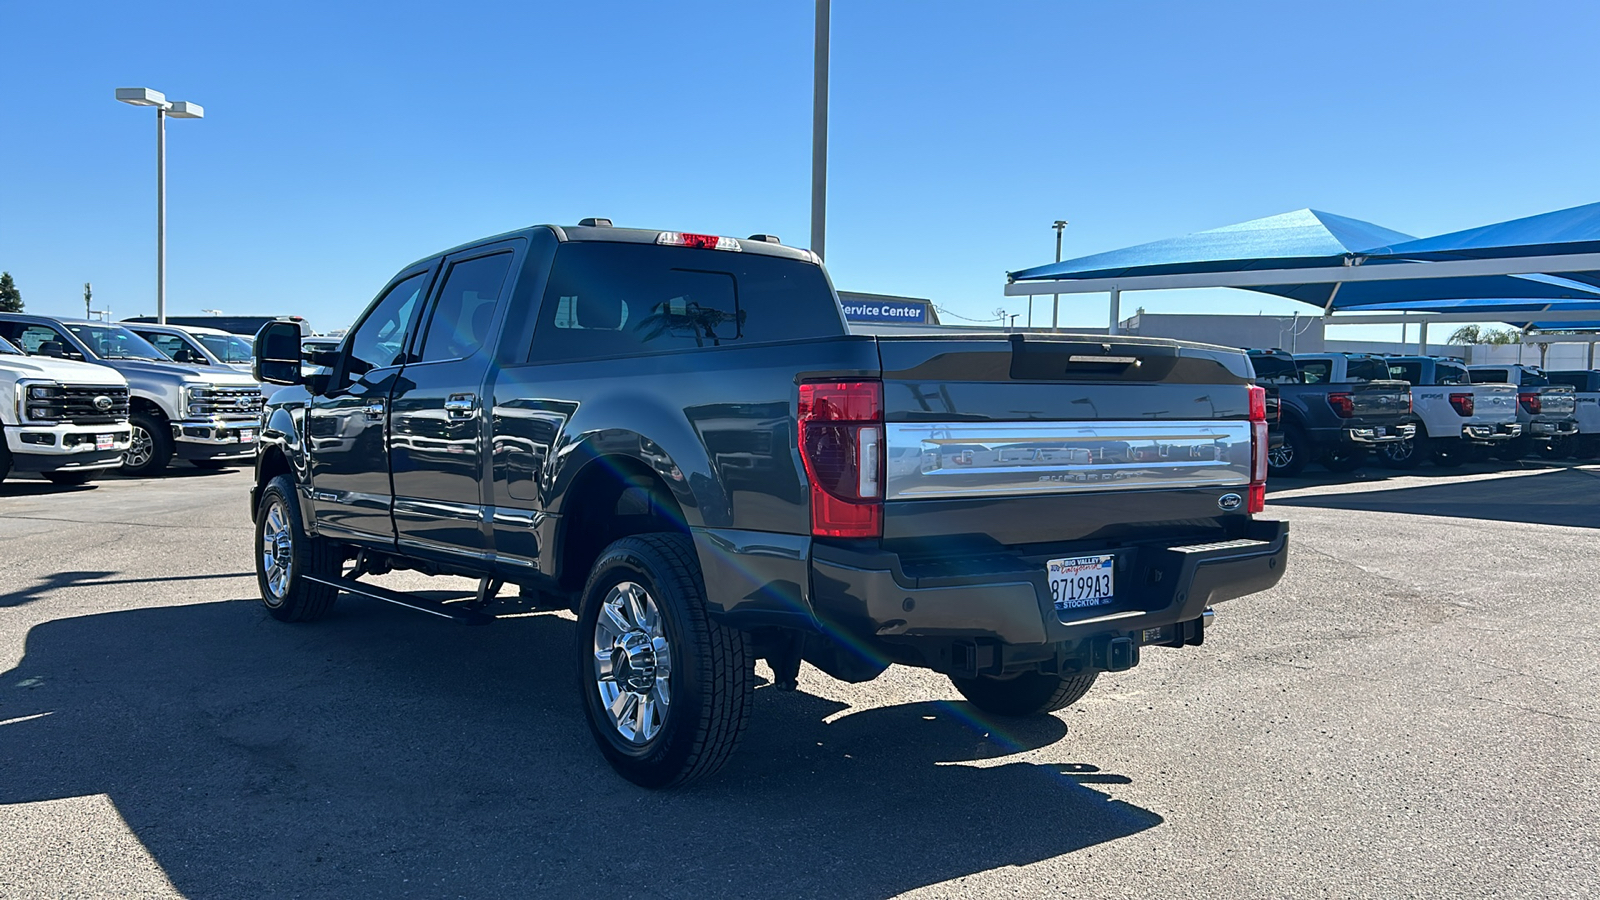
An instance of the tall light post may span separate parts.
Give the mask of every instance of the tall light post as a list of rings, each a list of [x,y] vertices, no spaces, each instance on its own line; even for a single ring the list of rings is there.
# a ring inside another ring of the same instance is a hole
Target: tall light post
[[[830,0],[816,0],[816,17],[814,47],[814,78],[812,212],[810,247],[821,259],[824,255],[825,233],[827,146],[829,40]]]
[[[1062,252],[1062,238],[1064,229],[1069,223],[1065,220],[1056,220],[1052,226],[1056,233],[1055,252],[1055,262],[1060,263]],[[1053,294],[1052,331],[1058,330],[1059,303],[1059,294]],[[1030,310],[1031,308],[1031,297],[1030,299]]]
[[[155,107],[157,115],[157,312],[158,323],[165,324],[165,255],[166,231],[165,164],[165,121],[167,117],[195,119],[203,118],[204,112],[200,105],[182,101],[169,102],[163,93],[146,88],[117,88],[115,94],[117,100],[134,106]]]

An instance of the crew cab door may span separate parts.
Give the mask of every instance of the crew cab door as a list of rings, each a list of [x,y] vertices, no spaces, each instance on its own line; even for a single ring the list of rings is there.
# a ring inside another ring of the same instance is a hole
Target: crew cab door
[[[392,544],[395,534],[391,511],[392,495],[389,458],[384,438],[390,401],[406,358],[407,348],[419,318],[437,265],[429,264],[402,273],[387,287],[343,343],[344,351],[326,390],[310,400],[305,439],[312,473],[312,500],[319,530],[344,538]]]
[[[395,535],[401,548],[424,553],[490,558],[492,547],[485,509],[484,486],[488,479],[482,447],[487,443],[483,400],[500,319],[525,241],[511,241],[475,248],[445,258],[442,277],[391,399],[389,450],[393,479]]]

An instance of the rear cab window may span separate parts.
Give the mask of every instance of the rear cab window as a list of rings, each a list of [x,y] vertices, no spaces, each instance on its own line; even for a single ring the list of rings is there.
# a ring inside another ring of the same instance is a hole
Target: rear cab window
[[[546,362],[747,345],[842,335],[845,331],[837,301],[821,268],[807,261],[728,251],[610,242],[566,242],[557,250],[532,341],[530,362]]]
[[[1390,362],[1387,366],[1388,378],[1405,381],[1413,385],[1421,384],[1422,374],[1422,364],[1418,362]]]
[[[1389,367],[1381,360],[1370,358],[1351,358],[1346,360],[1346,382],[1359,383],[1374,381],[1388,380],[1391,376]]]
[[[1299,384],[1300,380],[1299,372],[1293,360],[1280,357],[1266,356],[1251,356],[1250,360],[1256,375],[1257,383],[1265,385]]]

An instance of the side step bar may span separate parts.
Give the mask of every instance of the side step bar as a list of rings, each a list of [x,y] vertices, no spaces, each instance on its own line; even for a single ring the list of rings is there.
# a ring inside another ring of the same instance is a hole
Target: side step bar
[[[347,578],[324,578],[306,575],[301,575],[308,581],[439,617],[449,619],[465,625],[485,625],[494,621],[494,617],[480,610],[457,604],[448,604],[417,597]]]

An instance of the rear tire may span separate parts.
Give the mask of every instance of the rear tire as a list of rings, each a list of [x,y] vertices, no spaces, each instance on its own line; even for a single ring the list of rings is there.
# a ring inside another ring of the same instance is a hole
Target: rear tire
[[[54,484],[79,486],[88,484],[93,478],[93,472],[72,471],[42,472],[44,478]]]
[[[1505,461],[1515,461],[1526,457],[1532,448],[1532,439],[1525,435],[1505,441],[1492,452],[1495,458]]]
[[[1027,672],[1014,677],[1003,679],[987,676],[978,676],[974,678],[950,677],[952,684],[967,700],[986,712],[998,715],[1018,717],[1049,713],[1067,707],[1085,696],[1096,680],[1098,672],[1066,676],[1036,672]]]
[[[173,453],[173,441],[170,427],[156,416],[142,410],[131,413],[129,420],[132,431],[132,441],[121,470],[126,475],[137,477],[146,477],[159,474],[167,468]]]
[[[748,723],[754,684],[753,662],[743,633],[712,620],[707,608],[703,578],[694,545],[688,536],[675,533],[656,533],[624,538],[609,545],[595,562],[579,604],[577,632],[577,670],[580,699],[594,739],[611,766],[627,780],[647,788],[677,787],[716,773],[732,755]]]
[[[1411,439],[1380,444],[1377,454],[1382,464],[1390,469],[1407,470],[1418,468],[1423,461],[1432,455],[1431,441],[1425,436],[1419,435]]]
[[[1321,460],[1322,465],[1331,472],[1342,474],[1353,472],[1358,469],[1366,463],[1370,454],[1365,450],[1343,447],[1339,447],[1324,454]]]
[[[1311,441],[1302,428],[1294,424],[1285,424],[1283,428],[1283,441],[1278,448],[1269,449],[1268,458],[1268,469],[1269,477],[1291,477],[1301,473],[1311,458]]]
[[[1432,461],[1435,466],[1446,468],[1456,468],[1473,458],[1474,445],[1470,445],[1463,439],[1435,441],[1432,453]]]
[[[290,475],[281,475],[271,479],[262,494],[257,511],[255,565],[262,602],[271,617],[283,622],[307,622],[323,617],[332,609],[338,593],[337,588],[305,580],[307,575],[336,579],[341,575],[344,558],[342,548],[324,538],[309,535],[304,531],[297,493]]]

